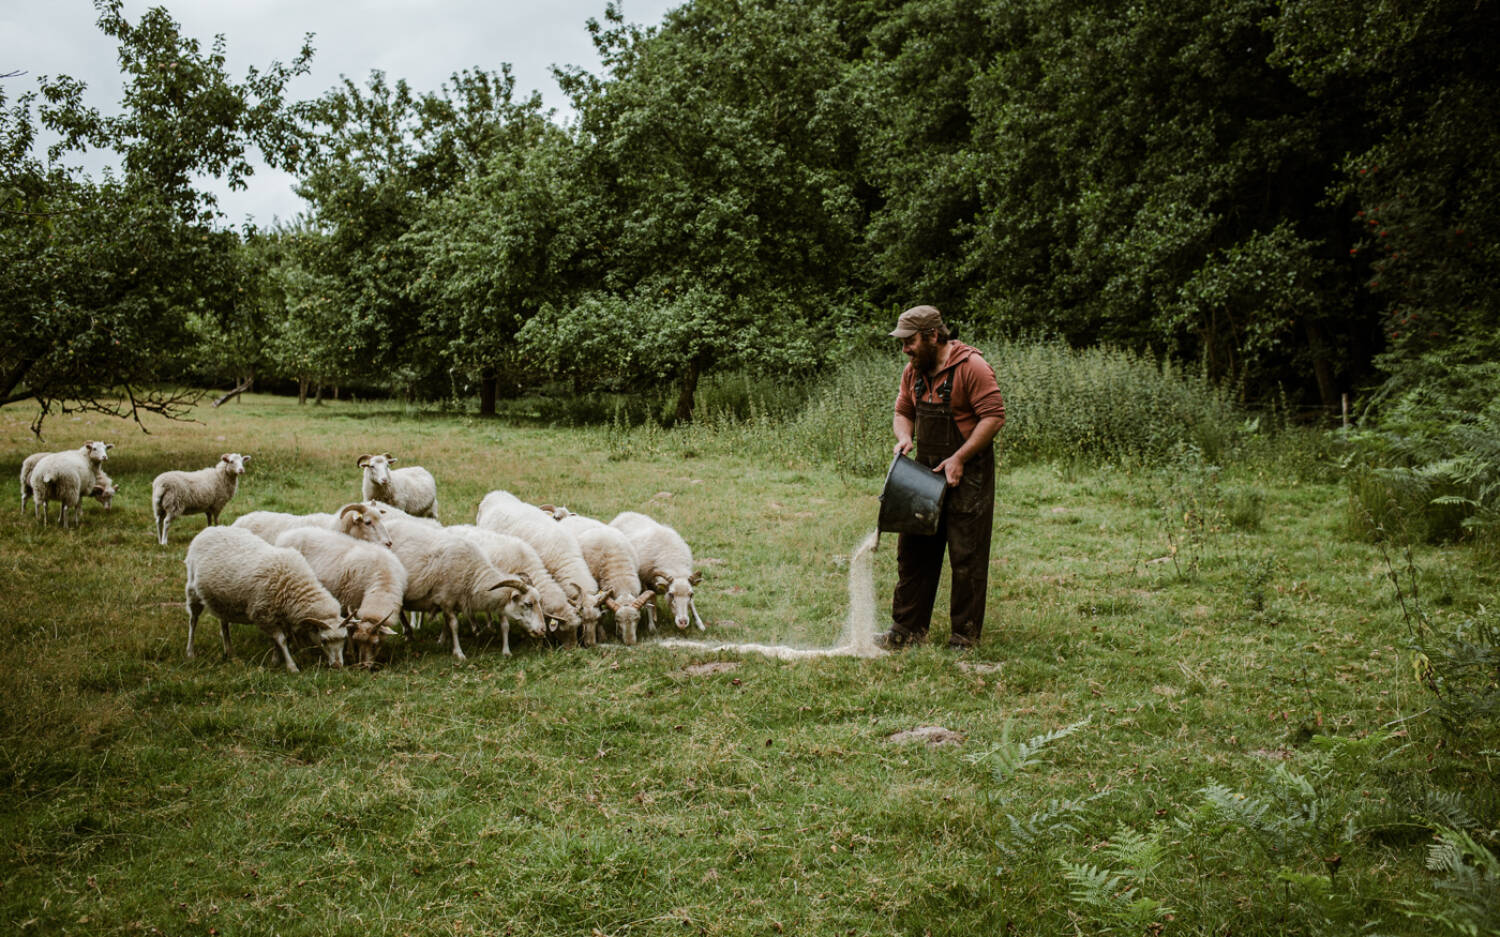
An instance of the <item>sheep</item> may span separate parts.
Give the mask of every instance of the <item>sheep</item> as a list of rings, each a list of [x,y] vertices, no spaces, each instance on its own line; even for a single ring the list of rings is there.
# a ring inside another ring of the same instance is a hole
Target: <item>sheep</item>
[[[289,673],[299,671],[286,643],[289,632],[310,632],[319,640],[329,666],[342,667],[344,643],[351,630],[363,627],[356,615],[342,616],[337,599],[319,582],[308,562],[297,550],[269,545],[250,532],[230,527],[207,527],[190,542],[184,562],[188,570],[185,591],[189,619],[186,657],[194,658],[194,634],[200,615],[206,609],[220,620],[225,657],[231,657],[230,623],[256,624],[279,647]]]
[[[701,579],[701,573],[694,571],[691,550],[681,536],[673,529],[644,514],[629,511],[618,514],[609,525],[622,532],[636,549],[642,581],[669,598],[675,623],[679,629],[688,628],[690,614],[699,630],[706,630],[694,602],[694,588]],[[648,606],[648,627],[655,628],[655,603]]]
[[[590,570],[605,593],[604,604],[614,615],[616,629],[623,644],[633,645],[636,641],[641,610],[656,597],[653,590],[642,588],[636,551],[622,532],[597,520],[569,512],[560,519],[559,524],[574,535]]]
[[[576,631],[580,623],[579,613],[568,601],[563,589],[552,576],[535,549],[528,543],[520,538],[472,525],[449,525],[443,529],[449,533],[469,539],[477,545],[497,568],[513,572],[530,582],[537,591],[543,613],[551,630],[562,628]]]
[[[379,500],[415,516],[437,518],[437,496],[435,478],[424,468],[415,466],[392,470],[389,466],[399,460],[387,453],[379,455],[360,455],[356,465],[363,469],[362,496],[365,501]]]
[[[419,612],[442,612],[454,659],[461,661],[466,659],[459,642],[457,614],[490,614],[501,619],[504,653],[509,656],[508,634],[511,622],[519,624],[535,637],[545,633],[545,624],[538,607],[536,591],[523,579],[495,568],[476,544],[446,531],[392,515],[385,520],[392,533],[393,550],[409,574],[403,607]]]
[[[382,636],[397,634],[388,624],[393,620],[399,621],[407,582],[406,570],[394,553],[383,545],[358,540],[342,532],[306,526],[291,529],[279,536],[275,545],[297,550],[307,561],[320,582],[346,609],[352,609],[361,625],[350,630],[349,639],[355,649],[355,662],[361,666],[372,667]],[[357,512],[350,511],[348,516],[357,516]]]
[[[169,524],[177,517],[199,513],[205,514],[207,527],[218,524],[221,511],[236,492],[239,479],[251,457],[237,453],[224,453],[215,465],[195,471],[166,471],[156,476],[152,485],[152,506],[159,545],[167,545]]]
[[[534,548],[553,577],[561,585],[579,616],[583,644],[588,647],[596,643],[600,604],[603,597],[574,537],[556,522],[552,515],[533,505],[523,502],[509,491],[497,490],[488,493],[481,502],[477,514],[476,526],[522,538]],[[564,634],[565,644],[577,643],[577,635],[571,631]]]
[[[59,526],[66,526],[67,514],[72,511],[74,527],[81,525],[81,498],[86,495],[103,497],[105,488],[99,482],[100,467],[112,445],[97,441],[90,441],[77,449],[43,454],[33,464],[29,476],[25,475],[23,465],[23,510],[26,486],[29,482],[40,520],[45,524],[49,502],[56,499],[60,503]]]
[[[236,519],[231,526],[248,530],[270,543],[276,543],[282,534],[297,528],[314,528],[340,533],[358,540],[389,547],[391,543],[390,535],[382,521],[379,512],[374,506],[361,502],[352,502],[341,507],[334,514],[318,513],[302,515],[268,511],[251,511]]]

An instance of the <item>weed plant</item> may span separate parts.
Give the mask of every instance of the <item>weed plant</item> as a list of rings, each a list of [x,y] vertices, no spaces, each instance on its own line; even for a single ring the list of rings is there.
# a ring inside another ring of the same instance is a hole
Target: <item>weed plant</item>
[[[369,402],[310,405],[254,394],[180,424],[148,419],[149,436],[95,416],[49,422],[49,449],[100,437],[115,443],[108,469],[122,489],[111,512],[87,504],[81,529],[42,528],[20,511],[0,512],[0,756],[1,920],[12,934],[584,934],[637,935],[1089,933],[1270,934],[1488,932],[1499,812],[1493,734],[1456,734],[1438,718],[1406,610],[1418,604],[1428,634],[1448,634],[1492,604],[1497,576],[1465,546],[1415,544],[1394,580],[1381,543],[1343,537],[1341,485],[1182,440],[1154,463],[1016,460],[1000,470],[987,623],[979,648],[958,657],[942,649],[947,589],[940,591],[933,645],[877,659],[770,660],[745,651],[604,644],[572,652],[513,636],[514,657],[501,656],[496,634],[465,634],[469,662],[458,666],[426,634],[391,640],[374,672],[327,670],[304,648],[302,674],[287,674],[258,630],[235,625],[231,660],[207,637],[186,661],[182,557],[202,518],[183,519],[165,548],[151,540],[150,480],[159,470],[210,465],[223,450],[255,456],[226,519],[254,509],[329,510],[359,495],[358,454],[385,450],[435,473],[444,522],[468,521],[484,492],[496,487],[602,518],[641,509],[684,532],[705,575],[697,599],[713,641],[829,646],[844,624],[849,553],[873,526],[888,443],[892,361],[863,363],[879,414],[841,462],[804,447],[813,416],[708,410],[691,428],[614,422],[570,429]],[[12,474],[37,444],[15,409],[0,409],[0,467]],[[1181,541],[1189,492],[1207,524],[1187,576],[1169,553]],[[874,554],[877,595],[894,580],[892,542]],[[1257,523],[1233,523],[1237,492],[1258,492]],[[946,727],[945,745],[903,740],[908,729]]]

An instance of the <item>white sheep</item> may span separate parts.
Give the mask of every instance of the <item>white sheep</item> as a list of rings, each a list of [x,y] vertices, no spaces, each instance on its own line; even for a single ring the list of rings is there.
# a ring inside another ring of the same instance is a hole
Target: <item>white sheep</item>
[[[231,526],[248,530],[270,543],[276,543],[282,534],[294,529],[303,528],[320,529],[340,533],[356,539],[386,547],[391,546],[391,536],[381,520],[380,512],[372,505],[361,502],[353,502],[340,507],[336,513],[317,513],[302,515],[269,511],[251,511],[237,518]]]
[[[672,528],[638,512],[622,512],[610,522],[610,526],[622,532],[636,550],[642,582],[668,597],[673,613],[674,622],[679,629],[686,629],[691,619],[701,631],[706,629],[694,603],[694,588],[701,579],[701,573],[694,571],[691,550],[681,536]],[[654,629],[655,604],[648,606],[649,626]]]
[[[517,537],[472,525],[463,524],[444,527],[446,532],[472,540],[497,568],[515,573],[529,582],[538,592],[541,608],[551,630],[562,628],[576,631],[580,623],[578,611],[570,604],[563,589],[552,576],[535,549],[527,542]]]
[[[152,486],[152,505],[158,541],[162,545],[167,545],[169,524],[177,517],[199,513],[205,514],[207,527],[216,525],[223,509],[236,492],[239,479],[251,457],[237,453],[224,453],[213,466],[194,471],[169,470],[156,476]]]
[[[40,520],[45,524],[50,502],[56,500],[60,503],[59,526],[66,526],[67,514],[72,511],[74,527],[81,525],[81,499],[86,495],[103,497],[105,488],[99,481],[100,467],[112,445],[97,441],[90,441],[77,449],[43,454],[33,464],[28,477],[23,469],[23,506],[24,510],[25,487],[29,483]]]
[[[277,539],[276,546],[294,548],[305,558],[320,582],[339,602],[344,609],[353,610],[359,625],[350,629],[349,640],[355,649],[355,662],[362,666],[373,666],[382,636],[397,634],[389,623],[400,620],[407,580],[406,569],[392,551],[384,546],[356,539],[344,533],[320,528],[303,526],[286,531]]]
[[[520,577],[499,571],[473,542],[440,529],[391,515],[384,520],[392,534],[393,550],[408,572],[407,587],[403,605],[413,611],[442,613],[454,658],[461,661],[466,659],[459,642],[458,615],[493,615],[501,621],[504,652],[509,655],[508,637],[510,623],[518,624],[534,636],[542,635],[546,628],[538,603],[536,590]]]
[[[477,514],[476,526],[519,537],[534,548],[553,577],[561,585],[579,616],[583,644],[588,647],[596,642],[600,607],[603,597],[574,536],[562,528],[552,515],[506,491],[496,490],[488,493],[481,502]],[[571,631],[564,634],[564,643],[574,643],[578,638]]]
[[[206,609],[220,620],[225,657],[231,656],[230,623],[243,623],[257,625],[279,647],[288,671],[299,670],[286,643],[289,633],[308,632],[317,639],[330,666],[342,667],[344,643],[351,629],[362,625],[355,616],[342,616],[338,601],[318,580],[305,558],[294,549],[271,546],[248,531],[227,527],[208,527],[190,542],[185,560],[187,575],[185,591],[189,619],[186,657],[194,658],[194,634],[200,614]]]
[[[435,479],[425,468],[415,466],[392,470],[390,466],[399,460],[387,453],[360,455],[356,465],[363,469],[362,496],[364,500],[384,502],[414,516],[437,518],[437,495]]]
[[[592,573],[605,594],[604,605],[614,616],[616,630],[623,644],[632,645],[636,642],[641,611],[656,596],[653,590],[642,588],[636,551],[624,533],[595,519],[568,512],[561,517],[559,524],[573,534]]]

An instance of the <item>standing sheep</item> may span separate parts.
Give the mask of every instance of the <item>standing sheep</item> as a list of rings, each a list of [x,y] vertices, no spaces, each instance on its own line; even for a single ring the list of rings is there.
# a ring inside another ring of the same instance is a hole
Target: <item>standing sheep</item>
[[[152,487],[152,506],[159,545],[167,545],[169,524],[177,517],[199,513],[205,514],[207,527],[216,525],[223,509],[236,492],[239,479],[251,457],[237,453],[224,453],[215,465],[195,471],[166,471],[155,477]]]
[[[355,616],[341,617],[338,601],[319,582],[311,567],[296,549],[273,547],[249,532],[228,527],[208,527],[191,541],[185,560],[187,575],[185,591],[189,619],[186,657],[194,658],[194,635],[198,619],[205,608],[220,620],[225,656],[230,657],[230,623],[254,624],[271,638],[281,652],[288,671],[299,670],[287,646],[287,634],[304,631],[316,637],[330,666],[342,667],[344,643],[351,629],[362,625]]]
[[[569,513],[559,519],[560,526],[574,534],[587,564],[605,594],[604,605],[614,616],[616,630],[623,644],[635,645],[641,610],[656,596],[653,590],[642,588],[636,551],[622,532],[592,518]]]
[[[485,496],[478,509],[476,523],[479,527],[518,537],[534,548],[553,577],[561,585],[580,617],[582,642],[586,647],[595,644],[601,602],[603,597],[574,536],[562,528],[552,515],[506,491],[496,489]],[[578,636],[568,633],[564,635],[565,644],[576,641]]]
[[[407,579],[406,570],[394,553],[384,546],[358,540],[340,532],[313,527],[299,527],[287,531],[278,538],[276,546],[294,548],[305,558],[320,582],[339,602],[343,608],[353,611],[360,625],[350,628],[349,639],[355,650],[355,662],[361,666],[372,667],[382,637],[397,634],[389,622],[400,620]]]
[[[407,571],[407,586],[403,604],[408,610],[442,613],[453,656],[461,661],[466,659],[459,642],[458,615],[490,614],[501,620],[505,654],[509,655],[508,638],[510,623],[519,624],[535,637],[545,633],[545,624],[537,604],[536,593],[523,579],[496,569],[475,544],[463,538],[412,520],[403,520],[392,514],[386,521],[392,532],[393,550]]]
[[[685,541],[675,530],[639,512],[623,512],[610,521],[610,526],[622,532],[636,549],[642,581],[658,593],[667,595],[673,612],[674,621],[679,629],[686,629],[691,619],[701,631],[706,629],[694,603],[694,588],[701,578],[701,573],[694,571],[691,551]],[[648,609],[650,625],[654,630],[654,602]]]
[[[46,522],[49,503],[54,500],[60,502],[59,525],[66,526],[67,514],[72,511],[74,527],[81,525],[81,500],[84,495],[103,496],[105,486],[99,483],[100,467],[112,445],[91,440],[78,449],[44,454],[34,462],[29,477],[23,472],[23,507],[28,483],[35,500],[38,514],[42,522]]]
[[[537,591],[541,608],[551,631],[560,628],[576,630],[580,623],[578,612],[568,601],[563,589],[552,576],[536,551],[530,544],[520,538],[472,525],[463,524],[444,527],[447,532],[470,540],[480,547],[489,561],[499,569],[512,572],[529,581]]]
[[[343,506],[334,514],[320,513],[301,515],[269,511],[252,511],[240,516],[230,526],[248,530],[270,543],[275,543],[285,532],[300,528],[311,528],[337,532],[359,540],[387,547],[391,546],[391,539],[375,507],[361,502],[354,502]]]
[[[392,470],[389,466],[399,461],[388,453],[377,455],[360,455],[356,465],[363,469],[362,496],[365,501],[379,500],[415,516],[437,518],[437,496],[435,479],[425,468],[415,466]]]

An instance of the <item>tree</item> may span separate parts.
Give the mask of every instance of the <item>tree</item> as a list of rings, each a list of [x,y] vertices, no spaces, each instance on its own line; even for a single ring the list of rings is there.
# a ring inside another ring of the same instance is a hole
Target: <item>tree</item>
[[[272,165],[284,165],[298,146],[281,97],[286,81],[305,70],[312,53],[308,44],[290,67],[275,63],[263,72],[252,68],[245,82],[232,82],[225,73],[223,36],[205,56],[197,41],[183,36],[164,8],[150,9],[134,26],[123,17],[120,0],[96,0],[100,28],[118,41],[127,85],[120,116],[104,116],[82,105],[83,84],[65,76],[41,80],[40,122],[60,135],[45,166],[34,153],[35,131],[30,109],[38,96],[26,93],[4,113],[4,212],[0,217],[0,325],[13,340],[0,355],[0,406],[28,399],[38,404],[37,433],[53,408],[90,410],[138,418],[140,410],[178,417],[197,395],[156,386],[177,373],[182,355],[192,344],[192,317],[227,320],[234,316],[236,235],[215,227],[214,201],[194,189],[194,174],[222,175],[238,187],[250,173],[245,147],[256,145]],[[54,165],[63,153],[92,146],[113,149],[122,155],[123,171],[96,182]]]

